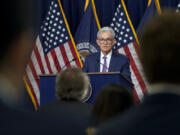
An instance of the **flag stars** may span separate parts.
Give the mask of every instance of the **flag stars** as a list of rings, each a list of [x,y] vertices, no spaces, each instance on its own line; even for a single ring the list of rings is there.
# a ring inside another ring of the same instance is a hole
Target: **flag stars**
[[[48,17],[45,19],[48,21],[51,19]]]
[[[59,42],[62,43],[62,39],[60,39]]]
[[[42,29],[46,32],[47,30],[47,28]]]
[[[58,21],[59,20],[56,16],[55,20]]]
[[[57,16],[60,16],[60,12],[57,12]]]
[[[62,22],[64,21],[60,20],[60,24],[64,23]]]
[[[123,16],[124,14],[122,11],[120,15]]]
[[[57,25],[57,23],[52,24],[54,25],[55,28]]]
[[[119,47],[121,45],[119,41],[117,44]]]
[[[42,33],[42,36],[45,37],[45,33]]]
[[[111,23],[111,27],[115,26],[113,25],[115,24]]]
[[[115,27],[114,30],[117,31],[117,27]]]
[[[51,15],[51,18],[54,19],[54,15]]]
[[[125,34],[126,39],[128,36],[128,34]]]
[[[50,37],[53,38],[54,36],[54,34],[51,34]]]
[[[125,24],[128,22],[125,20],[122,22]]]
[[[58,31],[55,33],[58,35],[61,33]]]
[[[131,37],[129,37],[130,40],[134,40],[133,39],[132,35]]]
[[[52,32],[55,32],[55,29],[53,27]]]
[[[116,21],[115,17],[111,20]]]
[[[117,9],[117,13],[121,12],[120,11],[118,7]]]
[[[123,21],[122,20],[122,18],[119,18],[119,22]]]
[[[125,43],[127,43],[127,40],[125,39],[122,41]]]
[[[50,12],[52,10],[52,6],[50,6]]]
[[[64,34],[61,34],[61,37],[64,37]]]
[[[48,23],[46,21],[45,26],[48,26]]]
[[[56,2],[52,1],[50,6],[47,16],[44,21],[42,26],[41,27],[41,31],[42,41],[45,47],[44,50],[46,53],[56,46],[68,41],[70,37],[68,35],[64,21],[62,17],[62,13],[58,10],[57,11],[58,6],[58,2]],[[55,4],[52,5],[52,3],[53,3]],[[45,49],[46,47],[46,51]]]
[[[50,26],[48,28],[50,31],[52,27]]]
[[[63,27],[59,26],[58,25],[58,29],[61,29]]]
[[[121,4],[120,3],[118,7],[121,8]]]
[[[55,13],[57,11],[55,9],[51,12]]]
[[[128,28],[125,30],[128,32],[131,30]]]

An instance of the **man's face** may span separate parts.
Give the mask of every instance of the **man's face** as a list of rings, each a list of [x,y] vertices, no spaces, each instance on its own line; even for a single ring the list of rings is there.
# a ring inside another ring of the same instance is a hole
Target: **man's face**
[[[98,44],[103,54],[106,55],[111,51],[114,44],[116,43],[115,39],[113,39],[111,32],[104,32],[100,34],[97,40],[97,44]]]

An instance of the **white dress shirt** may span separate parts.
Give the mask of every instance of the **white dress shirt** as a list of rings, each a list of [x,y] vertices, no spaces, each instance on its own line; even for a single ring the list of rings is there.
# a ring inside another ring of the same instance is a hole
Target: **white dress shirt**
[[[112,54],[112,49],[106,56],[106,65],[107,63],[106,67],[107,67],[106,71],[108,72],[109,67]],[[104,57],[103,59],[104,55],[101,51],[100,58],[100,72],[102,72],[104,61]]]

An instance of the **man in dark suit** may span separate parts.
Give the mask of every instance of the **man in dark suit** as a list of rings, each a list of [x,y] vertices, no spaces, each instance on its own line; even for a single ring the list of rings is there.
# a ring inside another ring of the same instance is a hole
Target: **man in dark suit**
[[[140,135],[150,135],[154,134],[169,135],[179,135],[180,133],[179,127],[180,119],[180,71],[180,62],[178,59],[180,56],[179,49],[180,51],[180,37],[179,39],[180,31],[180,14],[173,11],[164,11],[160,16],[156,15],[144,28],[142,32],[141,40],[140,42],[141,46],[140,51],[142,63],[148,80],[150,84],[149,90],[149,96],[145,97],[143,102],[138,106],[132,109],[128,112],[123,115],[117,117],[113,120],[101,126],[97,131],[97,135],[105,135],[109,134],[114,135],[133,135],[131,134]]]
[[[86,57],[85,62],[83,65],[83,72],[120,72],[129,80],[131,80],[131,76],[129,64],[129,58],[126,56],[125,55],[116,53],[112,51],[112,47],[114,46],[116,42],[115,37],[115,33],[112,28],[108,27],[104,27],[98,31],[97,36],[97,44],[99,45],[101,52],[91,54]]]

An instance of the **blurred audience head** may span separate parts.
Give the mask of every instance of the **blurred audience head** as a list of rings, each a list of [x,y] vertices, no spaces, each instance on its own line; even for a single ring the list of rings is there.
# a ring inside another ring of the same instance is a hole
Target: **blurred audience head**
[[[58,73],[58,74],[56,78],[56,96],[61,99],[64,100],[81,100],[86,93],[87,93],[89,84],[89,80],[87,75],[81,71],[81,69],[74,67],[70,68],[68,68]]]
[[[95,100],[94,105],[92,110],[92,114],[95,119],[95,124],[99,124],[117,115],[118,114],[122,113],[134,105],[134,100],[132,92],[127,88],[118,84],[109,84],[105,86],[100,90],[100,92],[97,96]]]
[[[173,10],[167,10],[161,13],[161,16],[157,15],[151,20],[147,23],[141,33],[140,40],[140,53],[141,59],[144,69],[146,75],[148,80],[151,84],[154,83],[179,83],[180,81],[180,77],[179,79],[180,73],[179,71],[180,67],[180,63],[178,59],[180,56],[179,49],[180,51],[180,37],[179,39],[180,31],[180,13],[178,13]]]
[[[14,97],[19,96],[24,88],[23,76],[31,53],[34,45],[35,43],[35,39],[37,36],[39,25],[39,15],[38,15],[40,7],[38,0],[15,0],[11,1],[2,1],[0,10],[1,14],[0,13],[1,19],[1,33],[2,33],[0,38],[1,40],[0,51],[0,70],[1,94],[1,98],[8,98],[5,96]],[[6,89],[3,92],[2,89]]]

